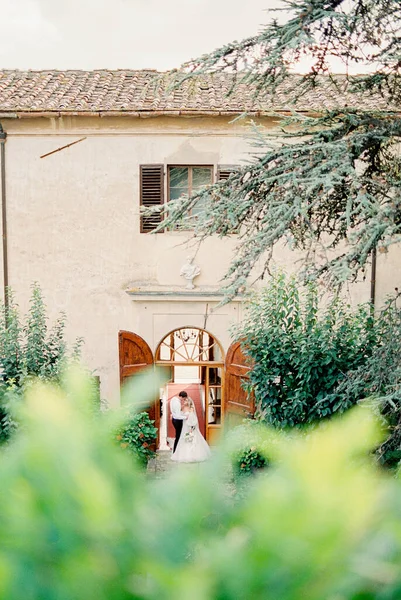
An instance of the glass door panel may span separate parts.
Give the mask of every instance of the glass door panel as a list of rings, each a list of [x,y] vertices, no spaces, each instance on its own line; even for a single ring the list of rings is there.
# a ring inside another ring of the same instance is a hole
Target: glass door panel
[[[215,367],[207,366],[206,369],[205,387],[206,397],[206,438],[209,444],[217,443],[219,437],[223,419],[222,402],[222,376],[223,374],[222,367]]]
[[[208,403],[208,425],[221,425],[221,387],[209,386]]]

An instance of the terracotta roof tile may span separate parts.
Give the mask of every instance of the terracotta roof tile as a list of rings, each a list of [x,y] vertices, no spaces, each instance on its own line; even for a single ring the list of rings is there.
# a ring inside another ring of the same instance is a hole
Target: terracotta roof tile
[[[240,84],[229,94],[233,79],[232,75],[224,73],[203,76],[185,81],[179,88],[171,89],[171,75],[148,70],[134,71],[127,70],[63,71],[32,71],[2,70],[0,74],[0,113],[110,113],[174,113],[184,111],[196,114],[206,114],[284,111],[294,109],[306,111],[343,106],[376,109],[399,110],[398,106],[390,106],[382,96],[357,96],[346,91],[345,79],[339,76],[341,91],[335,88],[327,77],[322,79],[323,85],[311,90],[294,104],[291,100],[294,88],[300,76],[294,75],[272,95],[259,95],[256,99],[251,85]]]

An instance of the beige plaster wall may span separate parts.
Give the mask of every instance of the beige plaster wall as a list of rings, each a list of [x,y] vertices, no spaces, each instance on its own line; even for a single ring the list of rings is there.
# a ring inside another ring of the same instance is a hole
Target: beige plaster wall
[[[390,295],[394,294],[396,289],[401,292],[401,244],[395,244],[390,246],[387,250],[377,253],[376,293],[376,305],[378,306],[382,305],[386,298]]]
[[[207,328],[227,349],[230,342],[229,327],[241,317],[240,303],[233,303],[210,313],[216,302],[200,299],[134,299],[126,291],[136,287],[159,287],[183,289],[185,285],[179,273],[187,255],[195,252],[188,244],[190,234],[179,232],[151,235],[139,234],[139,165],[152,163],[177,164],[238,164],[249,157],[250,148],[244,139],[245,123],[230,124],[228,118],[88,118],[77,118],[1,120],[7,132],[6,154],[8,218],[9,280],[16,293],[22,309],[26,309],[32,282],[39,282],[45,295],[51,321],[62,311],[67,313],[69,337],[84,336],[84,361],[101,377],[102,395],[112,404],[118,403],[119,381],[118,356],[118,331],[122,329],[136,332],[146,340],[153,350],[164,335],[176,327],[192,325]],[[235,246],[235,240],[208,239],[199,249],[195,262],[203,269],[195,283],[201,289],[216,288],[228,265]],[[378,299],[399,279],[397,255],[379,256]],[[297,270],[297,264],[293,255],[287,248],[279,247],[275,254],[279,265]],[[369,300],[370,285],[369,278],[349,292],[354,301]],[[39,157],[82,137],[86,140],[44,158]],[[265,119],[264,124],[270,128],[275,122]]]
[[[174,232],[156,235],[139,234],[139,165],[149,163],[174,163],[235,164],[247,158],[247,147],[242,138],[243,128],[237,125],[230,127],[225,119],[99,119],[39,119],[3,121],[8,133],[6,153],[7,178],[9,263],[10,285],[14,288],[22,309],[26,309],[32,282],[39,282],[46,298],[51,322],[62,310],[67,313],[69,337],[84,336],[84,361],[101,377],[102,393],[112,404],[117,403],[119,386],[118,351],[118,330],[123,329],[133,331],[144,337],[153,350],[164,335],[173,328],[185,325],[205,326],[206,301],[152,302],[135,301],[125,291],[134,286],[174,286],[183,289],[184,283],[179,273],[187,255],[195,250],[187,245],[188,233]],[[233,241],[209,240],[197,253],[196,262],[203,271],[195,282],[200,288],[216,286],[228,265],[233,246]],[[229,344],[229,325],[238,319],[238,305],[222,308],[207,319],[207,327],[227,348]],[[40,156],[85,136],[84,141],[44,158]],[[214,302],[208,305],[209,314]]]

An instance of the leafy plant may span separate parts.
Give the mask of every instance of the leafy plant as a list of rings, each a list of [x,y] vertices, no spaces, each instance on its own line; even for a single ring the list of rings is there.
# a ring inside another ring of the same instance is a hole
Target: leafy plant
[[[13,415],[13,412],[10,405],[10,395],[8,390],[4,389],[4,386],[1,386],[0,393],[0,446],[8,442],[13,434],[17,428],[17,423]]]
[[[53,327],[50,331],[47,324],[46,308],[40,288],[37,284],[33,284],[29,310],[25,323],[21,322],[20,313],[12,291],[8,289],[8,304],[1,307],[0,314],[0,362],[3,372],[3,380],[6,384],[11,383],[17,386],[24,385],[29,378],[35,377],[59,381],[68,357],[67,348],[65,340],[65,314],[60,315]],[[72,354],[72,358],[76,359],[79,355],[83,339],[77,339]]]
[[[401,309],[398,305],[400,294],[388,299],[384,307],[377,316],[376,330],[378,331],[377,341],[370,356],[355,370],[348,372],[346,377],[340,382],[335,394],[344,398],[344,402],[352,404],[361,399],[371,406],[389,434],[376,451],[380,462],[391,467],[397,466],[401,458]],[[330,402],[330,397],[325,402]]]
[[[244,496],[234,503],[223,482],[228,456],[218,451],[214,460],[193,469],[178,470],[161,482],[147,477],[116,445],[111,433],[125,417],[118,411],[110,411],[101,419],[92,420],[88,410],[82,410],[87,387],[84,379],[77,378],[65,386],[67,391],[41,383],[28,387],[26,400],[20,405],[24,427],[14,439],[12,452],[0,451],[0,574],[0,597],[15,600],[27,598],[102,600],[167,600],[171,598],[202,600],[229,600],[254,599],[307,600],[366,598],[377,600],[401,596],[399,507],[401,498],[401,482],[377,471],[368,452],[379,442],[378,430],[367,410],[350,411],[341,421],[327,423],[304,437],[259,429],[276,467],[249,481]],[[150,400],[150,373],[124,394],[138,402],[145,396],[144,406]],[[160,383],[155,381],[152,394]]]
[[[9,289],[7,292],[8,296],[8,306],[3,304],[0,308],[0,362],[2,373],[2,380],[6,383],[10,382],[14,384],[19,385],[25,373],[24,358],[23,359],[24,351],[22,341],[23,334],[18,307],[15,303],[13,292]]]
[[[272,460],[271,449],[274,446],[275,438],[269,435],[269,430],[257,420],[251,419],[244,419],[243,423],[232,430],[228,432],[228,438],[233,448],[231,460],[233,469],[234,482],[240,485],[240,480],[262,471],[270,465]]]
[[[151,420],[147,412],[142,412],[137,414],[131,413],[128,419],[118,431],[116,435],[116,439],[121,447],[128,450],[134,454],[140,464],[145,468],[150,458],[155,456],[154,446],[157,436],[157,430],[154,426],[154,421]]]
[[[52,329],[48,328],[46,312],[46,308],[41,290],[38,284],[33,284],[29,310],[25,322],[21,319],[20,312],[15,300],[12,290],[8,290],[8,304],[0,306],[0,359],[1,379],[2,383],[0,387],[0,442],[9,440],[11,432],[15,430],[17,423],[9,411],[9,391],[16,395],[35,378],[61,383],[67,363],[79,359],[82,339],[77,339],[69,355],[65,338],[65,315],[59,316]]]
[[[244,450],[237,456],[234,464],[235,474],[238,476],[250,475],[254,474],[261,469],[265,468],[267,466],[267,462],[265,458],[259,453],[257,449],[253,446]]]
[[[256,396],[259,418],[276,427],[289,427],[313,422],[337,412],[343,412],[359,399],[341,394],[337,388],[348,372],[356,369],[365,363],[371,355],[377,341],[378,333],[370,305],[360,305],[354,310],[337,296],[330,300],[324,308],[318,308],[319,294],[317,284],[311,283],[302,289],[294,277],[287,279],[284,274],[278,273],[270,279],[268,285],[260,292],[255,294],[248,304],[245,319],[236,332],[237,337],[243,340],[243,346],[251,361],[250,381]]]

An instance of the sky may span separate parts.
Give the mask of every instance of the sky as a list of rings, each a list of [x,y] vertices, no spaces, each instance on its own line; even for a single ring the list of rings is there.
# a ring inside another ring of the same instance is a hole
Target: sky
[[[209,52],[222,45],[254,34],[273,17],[284,15],[270,10],[282,6],[281,0],[0,0],[1,33],[0,38],[0,69],[84,69],[156,69],[161,71],[179,67],[183,62]],[[301,73],[309,70],[312,61],[304,60],[293,69]],[[344,72],[344,65],[339,61],[332,60],[331,67],[334,72]],[[364,71],[359,67],[350,67],[351,73]]]
[[[210,51],[227,42],[254,34],[269,19],[266,8],[278,6],[280,0],[43,0],[0,0],[1,27],[0,44],[0,68],[39,69],[70,69],[123,68],[140,69],[145,68],[163,70],[179,67],[185,61]]]

